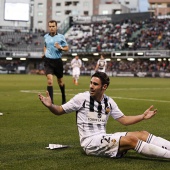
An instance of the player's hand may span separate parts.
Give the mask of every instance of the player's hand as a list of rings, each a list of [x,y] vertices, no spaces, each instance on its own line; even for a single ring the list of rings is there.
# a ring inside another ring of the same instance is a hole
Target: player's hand
[[[46,107],[50,107],[52,104],[52,102],[48,91],[46,91],[46,97],[44,96],[40,93],[38,95],[40,100]]]
[[[149,107],[143,114],[144,118],[143,116],[143,119],[149,119],[154,116],[157,112],[157,109],[154,109],[153,111],[153,105]]]

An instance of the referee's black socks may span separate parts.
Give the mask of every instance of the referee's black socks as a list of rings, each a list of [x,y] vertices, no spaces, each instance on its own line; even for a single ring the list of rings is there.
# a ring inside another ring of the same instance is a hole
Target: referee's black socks
[[[65,85],[61,86],[60,84],[60,88],[62,95],[62,104],[66,103],[65,88]]]
[[[48,91],[51,98],[52,103],[54,103],[53,100],[53,86],[47,86],[47,91]]]

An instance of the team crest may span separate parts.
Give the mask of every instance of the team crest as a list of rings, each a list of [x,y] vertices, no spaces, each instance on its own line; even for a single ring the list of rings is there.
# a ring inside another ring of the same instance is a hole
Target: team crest
[[[117,140],[113,139],[110,141],[114,144],[117,142],[115,141]]]
[[[110,107],[106,107],[105,113],[108,114],[110,111],[111,110]]]

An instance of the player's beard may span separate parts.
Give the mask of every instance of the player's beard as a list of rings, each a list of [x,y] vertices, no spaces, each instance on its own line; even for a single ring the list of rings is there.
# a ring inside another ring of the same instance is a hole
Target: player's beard
[[[91,89],[90,89],[89,93],[90,91],[90,96],[95,100],[99,102],[102,98],[103,94],[101,94],[102,89],[101,87],[101,91],[97,90],[98,91]],[[102,95],[99,95],[100,94]]]

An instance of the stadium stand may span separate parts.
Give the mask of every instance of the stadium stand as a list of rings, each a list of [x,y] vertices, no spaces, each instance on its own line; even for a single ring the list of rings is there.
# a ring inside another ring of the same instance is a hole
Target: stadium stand
[[[27,33],[27,32],[18,31],[14,30],[15,31],[0,31],[0,41],[3,45],[5,50],[10,51],[29,51],[27,52],[34,51],[42,51],[43,47],[43,37],[44,33],[43,31],[33,32],[35,33],[31,32]]]
[[[77,52],[83,54],[83,52],[86,56],[89,51],[92,57],[92,52],[98,52],[102,53],[105,52],[120,51],[153,50],[170,50],[170,19],[159,19],[152,18],[141,21],[134,21],[131,19],[126,19],[116,23],[108,22],[98,23],[100,22],[86,23],[73,23],[72,27],[66,32],[65,36],[70,47],[69,53]],[[0,30],[0,51],[7,51],[42,52],[44,44],[43,43],[43,37],[45,33],[43,30],[36,30],[27,32],[20,30]],[[136,72],[143,71],[147,72],[160,71],[170,73],[170,65],[168,59],[164,60],[162,56],[161,61],[152,61],[140,57],[140,59],[136,59],[133,61],[127,61],[126,58],[120,61],[112,60],[108,62],[108,66],[107,71],[125,72]],[[88,55],[89,61],[84,62],[82,69],[83,74],[89,73],[90,70],[94,70],[97,58],[93,58]],[[9,65],[9,61],[1,61],[0,63],[1,67],[11,68],[13,68],[9,70],[15,70],[15,65],[20,65],[22,61],[17,62],[13,61],[13,63]],[[39,70],[40,65],[42,65],[41,61],[36,61],[36,66],[30,67],[28,72],[35,73]],[[68,74],[70,73],[69,65],[65,64],[65,73]],[[70,57],[67,62],[72,59]],[[35,69],[37,71],[31,71]]]
[[[170,49],[170,45],[169,41],[170,37],[170,19],[157,19],[151,18],[153,19],[143,21],[135,22],[131,20],[125,20],[118,24],[110,23],[106,22],[102,24],[98,23],[88,24],[90,25],[84,24],[74,24],[72,28],[66,33],[66,37],[71,47],[71,51],[74,52],[80,49],[83,50],[95,52],[107,51],[118,50],[138,50],[145,49],[143,50],[158,49]],[[128,45],[128,41],[132,43],[132,45]]]
[[[94,52],[108,51],[117,50],[133,50],[148,49],[146,50],[155,49],[170,49],[170,19],[156,19],[152,18],[148,20],[136,22],[132,21],[131,19],[125,20],[117,24],[106,22],[102,24],[101,23],[77,24],[75,23],[68,31],[65,35],[68,42],[70,46],[70,52],[83,52],[87,51]],[[44,31],[27,32],[17,31],[10,32],[12,31],[0,31],[0,40],[1,44],[2,44],[0,49],[2,50],[2,45],[4,45],[4,49],[8,51],[42,51],[43,45],[43,39]],[[128,45],[128,41],[132,43],[132,45]]]

